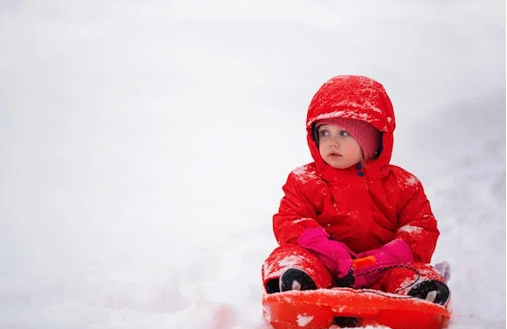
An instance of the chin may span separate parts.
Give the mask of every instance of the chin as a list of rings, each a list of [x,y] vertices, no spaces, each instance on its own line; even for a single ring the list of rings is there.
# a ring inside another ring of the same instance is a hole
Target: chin
[[[329,163],[330,166],[336,169],[344,169],[347,168],[343,165],[339,164],[335,164]]]

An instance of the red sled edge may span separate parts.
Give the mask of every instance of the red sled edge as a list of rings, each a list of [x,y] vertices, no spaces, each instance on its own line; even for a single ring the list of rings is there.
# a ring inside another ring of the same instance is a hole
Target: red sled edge
[[[326,329],[333,325],[337,328],[341,326],[352,327],[383,325],[396,329],[438,329],[445,328],[451,316],[451,312],[443,306],[423,300],[369,289],[334,288],[304,291],[293,291],[271,294],[264,294],[262,302],[264,318],[276,329],[293,329],[297,328],[314,329]]]

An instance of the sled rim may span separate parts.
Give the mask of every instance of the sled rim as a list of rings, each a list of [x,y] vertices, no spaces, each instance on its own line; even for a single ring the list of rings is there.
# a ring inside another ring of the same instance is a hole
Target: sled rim
[[[287,291],[282,293],[264,294],[263,299],[263,304],[268,303],[297,303],[302,305],[311,304],[329,306],[334,311],[341,313],[354,312],[351,314],[375,314],[378,310],[395,309],[400,311],[411,310],[416,310],[440,315],[449,318],[451,313],[448,309],[441,305],[414,297],[406,296],[383,292],[378,290],[366,289],[336,288],[324,289],[301,291]],[[337,306],[337,298],[340,298],[341,303]]]
[[[381,291],[368,289],[333,288],[303,291],[289,291],[281,293],[264,294],[262,302],[264,316],[276,329],[307,327],[299,322],[306,317],[314,319],[313,323],[309,324],[307,328],[327,328],[338,319],[355,319],[364,325],[387,325],[393,328],[412,328],[414,318],[423,319],[420,321],[426,321],[425,325],[421,324],[420,328],[434,329],[445,328],[452,313],[444,306],[412,297],[386,293]]]

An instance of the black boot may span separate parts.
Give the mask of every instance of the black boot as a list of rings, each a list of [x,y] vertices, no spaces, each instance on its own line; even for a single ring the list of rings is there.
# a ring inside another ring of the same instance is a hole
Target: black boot
[[[308,274],[303,271],[296,268],[289,268],[284,272],[280,278],[280,292],[291,290],[313,290],[317,289],[315,282],[311,278]]]
[[[450,294],[449,289],[445,283],[439,281],[433,280],[427,280],[418,284],[408,292],[409,296],[422,299],[441,305],[445,305],[449,298]]]

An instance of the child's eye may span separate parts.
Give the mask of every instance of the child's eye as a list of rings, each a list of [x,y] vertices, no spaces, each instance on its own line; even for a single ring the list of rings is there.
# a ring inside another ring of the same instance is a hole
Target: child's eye
[[[330,135],[330,132],[328,130],[322,129],[324,130],[320,130],[319,133],[319,137],[326,137]]]
[[[340,132],[340,136],[344,137],[349,136],[351,135],[347,132],[348,131],[342,130]]]

